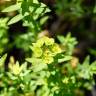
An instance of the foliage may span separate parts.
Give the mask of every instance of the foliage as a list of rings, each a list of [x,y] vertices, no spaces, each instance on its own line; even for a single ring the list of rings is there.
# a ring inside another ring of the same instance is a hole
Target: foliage
[[[8,34],[7,30],[8,28],[7,24],[8,18],[0,18],[0,55],[3,51],[4,53],[4,49],[5,50],[7,46],[6,46],[8,43]]]
[[[8,22],[8,25],[15,23],[23,19],[24,19],[24,22],[28,25],[32,24],[31,25],[32,27],[35,31],[39,31],[40,29],[41,24],[42,26],[42,22],[44,22],[44,20],[38,21],[37,20],[42,17],[45,13],[50,11],[45,4],[41,3],[37,0],[17,0],[17,3],[4,9],[2,12],[10,12],[18,10],[19,12],[19,14],[18,14],[14,17]]]
[[[10,36],[14,39],[13,40],[11,44],[9,44],[11,42],[7,43],[5,43],[8,41],[9,41],[10,38],[7,36],[5,34],[4,32],[1,32],[2,35],[3,33],[2,41],[3,39],[2,43],[4,40],[8,40],[6,42],[4,43],[8,44],[8,47],[7,49],[11,49],[14,46],[16,46],[16,48],[21,48],[26,52],[30,51],[29,50],[29,47],[28,46],[37,39],[38,33],[39,31],[40,33],[41,29],[42,23],[43,25],[48,18],[48,17],[46,14],[45,16],[43,15],[50,11],[45,4],[38,2],[38,0],[17,0],[16,4],[11,5],[3,10],[2,9],[2,13],[6,13],[4,12],[10,13],[15,11],[17,12],[18,10],[18,14],[10,19],[9,21],[9,19],[4,23],[6,23],[5,28],[6,26],[6,33],[7,35],[8,33],[8,27],[7,29],[8,25],[9,27],[13,24],[19,22],[21,19],[23,22],[23,26],[27,28],[25,32],[26,33],[20,32],[23,34],[18,34],[18,33],[14,36]],[[0,49],[2,52],[0,52],[1,53],[3,53],[3,50],[1,47]],[[2,17],[2,21],[6,20],[6,18],[3,19]],[[2,44],[3,48],[4,48],[5,45]],[[4,38],[5,36],[7,37],[6,38]]]
[[[3,71],[5,70],[0,70],[0,85],[1,83],[0,90],[0,96],[14,96],[12,95],[19,96],[69,96],[76,95],[76,92],[74,92],[82,86],[90,89],[94,83],[93,76],[93,74],[96,74],[96,62],[94,62],[90,65],[89,57],[88,56],[82,64],[81,64],[78,62],[77,61],[76,66],[73,66],[75,62],[72,62],[73,59],[76,60],[75,57],[72,56],[72,50],[68,49],[68,47],[72,46],[72,48],[74,47],[75,43],[76,42],[74,38],[67,38],[70,36],[69,34],[65,37],[59,36],[60,41],[62,38],[63,40],[62,45],[63,47],[61,48],[59,44],[55,43],[54,39],[53,38],[43,37],[37,40],[37,42],[32,44],[30,47],[32,51],[32,55],[31,58],[27,58],[26,60],[29,61],[24,63],[25,64],[20,65],[18,61],[16,62],[15,62],[13,57],[10,57],[10,60],[8,70],[9,68],[8,72]],[[6,55],[0,59],[0,69],[4,69],[4,62]],[[31,63],[30,67],[28,67],[28,63],[29,62]],[[80,95],[83,96],[83,94]],[[71,41],[73,42],[68,42]],[[67,50],[66,48],[67,46]]]
[[[57,12],[59,15],[62,14],[62,18],[66,18],[64,19],[69,18],[71,20],[75,20],[79,18],[81,18],[87,15],[90,15],[88,16],[93,15],[94,18],[94,15],[92,14],[95,14],[95,8],[96,6],[93,2],[92,4],[90,0],[89,3],[87,0],[86,2],[83,0],[70,0],[72,1],[68,0],[70,1],[66,0],[61,0],[61,2],[58,0],[56,0],[56,4]],[[89,5],[90,3],[90,7]]]
[[[55,9],[56,9],[55,11],[57,15],[58,17],[59,15],[60,25],[61,26],[58,26],[57,30],[54,31],[58,32],[60,30],[59,34],[60,33],[63,32],[61,31],[66,32],[71,31],[73,34],[74,35],[79,39],[77,40],[83,41],[83,40],[87,42],[88,44],[87,40],[91,40],[89,41],[94,45],[93,43],[96,42],[95,40],[96,36],[95,30],[96,26],[96,11],[95,13],[96,5],[96,1],[94,0],[89,1],[91,0],[56,0]]]

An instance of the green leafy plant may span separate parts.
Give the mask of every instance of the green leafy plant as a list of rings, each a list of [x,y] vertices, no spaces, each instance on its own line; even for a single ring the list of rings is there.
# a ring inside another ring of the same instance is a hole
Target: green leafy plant
[[[45,36],[40,38],[37,38],[38,32],[42,31],[41,30],[41,27],[48,18],[46,15],[47,12],[50,12],[49,8],[44,4],[40,2],[37,0],[17,0],[16,4],[10,6],[4,9],[2,12],[11,12],[16,11],[17,15],[10,19],[10,20],[6,18],[0,19],[0,32],[1,30],[0,37],[0,54],[5,51],[4,50],[6,44],[7,46],[9,40],[8,36],[8,25],[9,25],[13,24],[21,20],[23,21],[23,26],[25,26],[29,29],[23,34],[21,34],[15,37],[14,40],[13,44],[10,45],[12,46],[16,46],[16,48],[22,48],[22,50],[27,51],[28,54],[28,48],[30,47],[30,51],[29,53],[32,55],[26,58],[24,63],[20,64],[19,61],[15,61],[14,57],[10,57],[9,63],[8,66],[8,71],[5,71],[4,66],[5,68],[4,64],[6,57],[6,55],[2,56],[2,58],[0,58],[0,96],[53,96],[84,96],[84,90],[81,90],[85,88],[90,91],[95,83],[95,82],[92,75],[96,74],[96,61],[92,63],[90,63],[90,56],[86,57],[83,63],[80,63],[78,58],[73,56],[73,54],[74,48],[77,43],[76,39],[72,37],[70,33],[66,36],[57,36],[59,43],[56,43],[54,39]],[[64,21],[68,20],[68,22],[72,22],[72,26],[76,25],[78,20],[79,19],[83,18],[87,15],[91,15],[95,18],[96,17],[92,15],[96,13],[95,10],[96,8],[92,6],[90,8],[87,6],[83,5],[83,0],[77,0],[79,1],[73,0],[74,1],[62,0],[61,1],[57,0],[56,3],[54,11],[56,11],[56,12],[61,22],[62,20]],[[78,28],[82,29],[82,25]]]
[[[1,58],[0,61],[0,69],[3,69],[3,70],[0,70],[0,85],[1,83],[0,90],[1,90],[0,93],[1,96],[14,96],[12,95],[19,96],[67,96],[78,95],[76,92],[77,88],[79,90],[79,94],[80,96],[84,96],[84,95],[80,90],[79,88],[82,87],[91,89],[94,83],[93,76],[93,74],[96,74],[96,62],[91,63],[93,64],[88,63],[90,62],[88,56],[82,64],[79,63],[79,60],[76,64],[76,66],[73,66],[75,62],[72,62],[73,59],[76,60],[72,55],[72,50],[74,49],[74,45],[76,44],[75,38],[72,38],[70,34],[69,33],[66,37],[58,36],[59,40],[64,40],[61,45],[57,44],[53,38],[43,37],[37,40],[37,42],[32,44],[30,47],[30,48],[32,51],[32,57],[25,59],[32,64],[28,68],[28,64],[26,61],[24,64],[20,65],[18,61],[16,63],[13,57],[10,57],[9,68],[8,66],[9,71],[7,72],[4,71],[4,65],[4,61],[6,57],[6,55]],[[73,49],[71,50],[69,49],[70,47],[71,45]],[[62,44],[62,48],[61,46]]]

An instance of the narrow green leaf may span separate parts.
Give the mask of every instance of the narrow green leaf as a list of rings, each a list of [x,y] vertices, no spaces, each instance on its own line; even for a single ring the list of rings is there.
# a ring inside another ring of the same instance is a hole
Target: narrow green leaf
[[[15,4],[8,7],[1,11],[4,12],[10,12],[15,11],[20,9],[21,5],[21,3],[17,3],[19,4]]]
[[[93,13],[96,13],[96,4],[93,11]]]
[[[64,58],[60,59],[58,59],[58,63],[59,63],[71,60],[73,58],[70,56],[65,56]]]
[[[83,64],[85,67],[89,66],[90,60],[90,56],[87,56],[84,61]]]
[[[15,23],[19,21],[25,17],[20,14],[19,14],[17,15],[11,19],[8,23],[8,25],[14,24]]]
[[[48,16],[46,16],[40,19],[40,23],[41,25],[45,23],[48,19]]]
[[[57,36],[57,39],[61,42],[59,43],[64,43],[65,39],[64,36],[59,36],[61,35]]]

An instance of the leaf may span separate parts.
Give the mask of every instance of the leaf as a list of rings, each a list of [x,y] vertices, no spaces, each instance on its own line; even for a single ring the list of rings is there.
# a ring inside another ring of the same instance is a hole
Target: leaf
[[[65,39],[64,36],[57,36],[57,38],[60,42],[61,44],[64,43]]]
[[[95,74],[96,74],[96,61],[94,61],[90,66],[90,70],[92,75]]]
[[[96,4],[93,11],[93,13],[96,13]]]
[[[42,25],[48,20],[48,16],[46,16],[40,19],[40,24]]]
[[[21,5],[21,3],[17,3],[19,4],[15,4],[8,7],[1,11],[4,12],[10,12],[15,11],[20,9]]]
[[[47,64],[43,64],[39,63],[41,64],[36,64],[33,66],[31,67],[33,67],[33,71],[36,72],[38,72],[42,70],[47,68]]]
[[[37,3],[38,4],[39,3],[38,0],[33,0],[33,3]]]
[[[4,64],[5,60],[7,56],[7,54],[6,54],[0,58],[0,66],[1,68]]]
[[[73,58],[70,56],[65,56],[64,58],[60,59],[58,59],[58,63],[60,63],[71,60]]]
[[[90,61],[90,57],[88,56],[87,56],[84,61],[83,64],[85,67],[89,66]]]
[[[14,24],[15,23],[19,21],[25,17],[20,14],[19,14],[17,15],[11,19],[8,23],[8,25]]]
[[[25,13],[29,11],[29,7],[28,2],[24,0],[21,5],[22,11],[23,16]]]

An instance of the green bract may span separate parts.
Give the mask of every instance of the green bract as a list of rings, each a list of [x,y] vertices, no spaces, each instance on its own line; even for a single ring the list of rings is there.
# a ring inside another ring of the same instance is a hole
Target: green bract
[[[55,55],[62,52],[62,51],[58,44],[55,43],[52,47],[52,51],[54,55]]]
[[[16,64],[9,64],[9,68],[11,72],[15,75],[19,75],[22,71],[23,69],[23,65],[20,66],[18,61],[17,63],[16,61]]]
[[[34,57],[40,57],[42,54],[42,49],[39,47],[34,46],[32,49]]]

